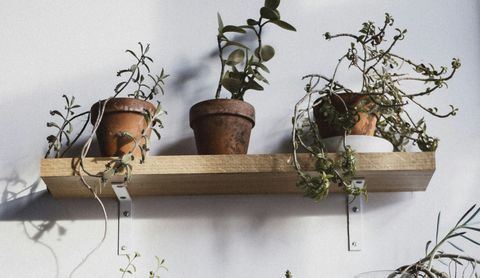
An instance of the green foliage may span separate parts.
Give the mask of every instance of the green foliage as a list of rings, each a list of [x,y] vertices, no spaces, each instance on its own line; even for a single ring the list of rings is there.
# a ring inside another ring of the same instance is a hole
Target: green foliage
[[[405,108],[409,104],[413,104],[428,114],[436,117],[443,118],[455,115],[458,109],[450,105],[450,111],[440,113],[438,107],[429,107],[422,105],[419,98],[430,95],[442,87],[447,87],[447,83],[454,75],[461,65],[460,60],[456,58],[452,59],[450,70],[445,66],[435,66],[430,63],[418,63],[394,53],[392,50],[397,43],[405,39],[406,29],[395,28],[390,41],[387,40],[387,35],[395,22],[391,15],[386,14],[384,23],[380,27],[371,21],[364,22],[358,34],[350,34],[346,33],[334,35],[327,32],[324,37],[328,40],[341,37],[353,39],[346,53],[340,58],[339,64],[345,61],[349,63],[349,68],[359,73],[362,81],[362,88],[358,91],[348,89],[336,80],[336,70],[331,79],[317,74],[315,77],[326,83],[323,88],[318,91],[322,103],[329,105],[328,100],[331,96],[346,92],[362,94],[368,97],[368,102],[373,104],[366,112],[378,115],[377,130],[376,135],[391,141],[397,151],[405,151],[405,146],[410,143],[415,144],[423,151],[435,151],[438,145],[438,139],[427,134],[427,127],[424,119],[417,120],[413,119]],[[348,111],[342,115],[332,107],[328,113],[331,118],[345,117],[347,122],[354,122],[359,121]],[[333,126],[350,132],[352,125],[343,126],[338,123],[332,122]],[[422,88],[416,91],[408,91],[406,84],[410,87]]]
[[[131,163],[134,159],[133,152],[128,153],[123,155],[117,158],[112,159],[105,165],[105,169],[101,175],[101,183],[106,184],[114,175],[122,173],[124,174],[124,181],[129,182],[131,178],[133,166],[132,167]],[[136,139],[126,132],[124,132],[118,136],[124,137],[128,137],[134,140]]]
[[[169,76],[162,67],[160,74],[154,75],[150,73],[150,69],[153,59],[147,55],[150,48],[149,44],[145,46],[139,41],[140,52],[136,53],[130,49],[125,51],[136,59],[136,63],[127,68],[117,72],[117,76],[126,78],[116,85],[114,91],[114,95],[103,102],[107,102],[116,97],[123,92],[131,85],[135,89],[126,96],[134,98],[149,101],[159,94],[164,94],[165,79]],[[123,155],[108,162],[104,171],[98,174],[92,174],[82,168],[83,163],[79,163],[84,172],[91,176],[100,178],[102,184],[106,184],[114,175],[123,174],[125,182],[130,181],[133,167],[131,163],[135,158],[133,154],[136,148],[139,148],[141,154],[140,163],[144,163],[146,155],[150,148],[150,141],[149,136],[152,130],[160,141],[161,136],[159,129],[163,128],[163,124],[161,120],[161,116],[167,113],[162,108],[161,104],[158,100],[156,110],[153,114],[145,109],[143,113],[147,127],[141,131],[141,135],[139,139],[124,131],[118,134],[119,137],[123,137],[134,142],[134,146],[131,151]],[[88,124],[90,115],[90,111],[86,111],[77,115],[75,110],[81,107],[75,103],[75,97],[69,98],[63,94],[66,103],[64,114],[57,110],[50,111],[51,116],[63,119],[63,124],[52,122],[48,122],[46,126],[55,128],[57,133],[47,137],[49,147],[46,153],[45,158],[49,156],[53,150],[55,158],[62,157],[70,149],[82,134]],[[72,141],[73,127],[72,121],[82,116],[88,117],[80,131],[75,136]],[[103,113],[99,114],[98,123],[102,120]],[[147,85],[147,78],[151,81],[151,85]]]
[[[134,264],[135,259],[139,258],[140,254],[136,252],[132,255],[125,255],[128,261],[127,265],[124,267],[119,269],[119,270],[122,274],[121,278],[123,278],[128,274],[133,275],[137,270],[136,266]],[[156,261],[156,265],[155,270],[149,271],[149,275],[148,278],[160,278],[160,276],[158,273],[161,269],[165,270],[169,270],[164,266],[165,260],[161,259],[157,256],[155,256]]]
[[[153,58],[147,56],[150,46],[148,43],[145,48],[141,42],[138,42],[140,49],[139,53],[135,53],[134,51],[127,49],[126,53],[130,54],[135,60],[135,63],[128,67],[117,72],[117,77],[123,77],[126,79],[117,84],[114,90],[115,92],[115,97],[128,87],[131,84],[134,88],[133,92],[128,94],[128,96],[138,99],[151,100],[160,93],[164,94],[165,79],[170,75],[166,74],[163,67],[159,75],[150,74],[150,67],[153,62]],[[149,86],[147,83],[148,79],[152,82]]]
[[[46,138],[48,142],[48,148],[45,155],[45,158],[49,157],[52,151],[53,151],[55,158],[63,157],[75,143],[83,132],[86,127],[89,118],[87,118],[79,133],[74,134],[73,121],[90,113],[84,112],[76,115],[79,105],[75,103],[75,97],[68,98],[66,95],[62,95],[66,103],[64,109],[63,113],[58,110],[51,110],[50,115],[55,118],[60,118],[62,123],[56,122],[55,121],[47,122],[47,127],[51,127],[55,129],[55,134],[50,135]]]
[[[347,50],[340,58],[331,77],[318,74],[311,74],[304,77],[307,81],[305,96],[296,104],[293,120],[292,142],[294,147],[295,165],[300,178],[298,186],[304,189],[307,195],[317,200],[327,196],[330,185],[335,184],[343,187],[345,192],[356,195],[367,194],[364,189],[360,190],[349,185],[354,174],[354,157],[348,154],[351,150],[344,146],[347,151],[334,161],[327,156],[317,127],[313,117],[313,108],[318,109],[319,113],[333,129],[344,132],[345,137],[360,119],[359,113],[363,112],[377,117],[376,136],[383,137],[393,144],[395,151],[405,151],[405,147],[409,144],[417,145],[421,151],[436,151],[439,139],[431,136],[427,132],[427,126],[424,118],[414,119],[405,108],[410,104],[430,115],[440,118],[445,118],[455,115],[458,109],[453,106],[446,113],[440,113],[437,107],[424,106],[420,99],[428,96],[440,89],[447,86],[447,82],[452,78],[461,65],[459,59],[452,59],[450,69],[445,66],[435,66],[430,63],[418,63],[396,54],[392,50],[397,43],[404,40],[407,30],[394,28],[394,34],[387,38],[394,24],[394,19],[387,13],[383,24],[378,26],[372,21],[363,22],[358,34],[341,33],[337,34],[325,33],[325,38],[329,40],[342,37],[350,40]],[[361,88],[354,90],[343,85],[338,80],[338,69],[343,63],[348,63],[348,70],[357,73],[361,82]],[[305,149],[317,160],[316,175],[307,174],[301,168],[296,158],[296,154],[299,149]],[[342,100],[344,109],[337,108],[332,100],[341,99],[340,95],[346,93],[364,97],[359,104],[350,107]],[[406,88],[417,88],[413,92]]]
[[[231,93],[231,98],[243,100],[245,92],[249,90],[255,90],[260,91],[264,89],[261,83],[268,84],[268,80],[264,77],[264,73],[270,73],[265,63],[273,58],[275,54],[274,48],[269,45],[263,45],[262,40],[262,33],[265,26],[271,23],[290,31],[297,31],[292,25],[284,21],[280,20],[280,14],[277,9],[280,4],[280,0],[266,0],[264,6],[260,10],[260,17],[257,19],[247,19],[247,25],[236,26],[232,25],[224,25],[221,15],[217,13],[218,25],[218,29],[217,42],[221,67],[220,77],[215,97],[219,99],[222,87]],[[247,32],[252,32],[256,35],[257,47],[253,51],[247,46],[237,41],[235,41],[227,37],[227,33],[234,33],[242,35],[246,35]]]
[[[292,278],[293,277],[290,271],[288,270],[287,269],[285,276],[287,278]]]
[[[466,255],[463,247],[460,246],[460,242],[471,244],[478,249],[480,246],[480,242],[474,238],[474,235],[480,236],[479,216],[480,209],[473,205],[463,215],[453,227],[446,234],[443,238],[439,238],[440,232],[440,213],[438,214],[436,227],[435,240],[428,241],[425,248],[425,257],[412,264],[403,266],[397,269],[393,275],[408,274],[416,275],[414,277],[429,277],[433,278],[456,277],[479,277],[480,273],[477,269],[478,264],[480,264],[480,259]],[[448,252],[447,248],[453,250]],[[433,242],[434,246],[430,248]]]

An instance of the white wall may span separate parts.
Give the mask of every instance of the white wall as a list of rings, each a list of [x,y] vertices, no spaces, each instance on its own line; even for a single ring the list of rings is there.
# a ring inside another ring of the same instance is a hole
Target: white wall
[[[439,64],[449,64],[451,57],[458,56],[462,59],[462,68],[447,90],[430,100],[444,107],[451,103],[461,107],[457,117],[443,121],[429,118],[431,132],[442,139],[437,154],[437,170],[426,192],[370,194],[365,217],[365,234],[364,251],[348,253],[344,196],[334,194],[320,204],[298,196],[235,196],[135,198],[135,248],[143,255],[138,263],[140,277],[145,277],[155,254],[166,259],[170,271],[161,277],[281,277],[288,267],[296,277],[351,277],[357,273],[369,270],[393,268],[413,261],[423,254],[424,243],[434,236],[436,213],[442,209],[445,229],[456,220],[467,207],[480,200],[480,145],[477,140],[480,135],[480,87],[478,83],[480,55],[480,2],[475,0],[381,1],[300,0],[281,3],[282,16],[298,28],[297,34],[271,28],[266,37],[277,49],[277,56],[271,62],[270,86],[262,93],[249,93],[247,100],[256,106],[258,118],[251,140],[250,153],[289,152],[290,119],[294,102],[302,95],[304,84],[300,79],[303,74],[315,72],[329,73],[346,44],[324,41],[321,35],[325,32],[356,31],[364,20],[371,19],[381,22],[386,11],[395,16],[397,25],[409,29],[407,38],[398,48],[404,55]],[[109,96],[116,82],[115,71],[131,62],[123,52],[127,48],[136,48],[136,41],[151,42],[156,71],[163,66],[172,74],[167,86],[168,95],[162,100],[169,113],[161,142],[154,143],[153,154],[190,154],[194,152],[192,133],[188,125],[188,110],[194,102],[213,97],[218,69],[218,61],[207,57],[215,48],[216,12],[220,10],[226,22],[239,23],[248,16],[255,15],[262,1],[193,1],[179,0],[149,1],[2,1],[0,5],[0,189],[3,193],[0,205],[0,277],[66,277],[100,241],[103,229],[101,212],[95,200],[55,200],[46,192],[43,182],[38,181],[39,162],[46,147],[48,111],[62,105],[61,94],[75,95],[83,106],[88,107],[96,100]],[[74,277],[120,277],[118,269],[126,260],[116,256],[116,220],[111,220],[106,241],[75,273]],[[116,215],[116,203],[112,200],[104,200],[111,219]],[[472,255],[480,256],[477,248]]]

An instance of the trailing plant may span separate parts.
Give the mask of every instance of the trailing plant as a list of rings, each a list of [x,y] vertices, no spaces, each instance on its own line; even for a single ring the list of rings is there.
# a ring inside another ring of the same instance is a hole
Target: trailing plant
[[[54,121],[47,122],[47,127],[53,127],[55,130],[55,134],[49,135],[47,138],[48,144],[48,148],[44,157],[48,158],[53,150],[53,157],[57,158],[62,157],[66,154],[77,141],[87,126],[90,115],[88,111],[76,114],[76,110],[82,106],[75,103],[75,97],[73,96],[70,98],[63,94],[62,97],[66,102],[63,113],[58,110],[51,110],[50,115],[55,118],[60,118],[61,124]],[[76,135],[74,134],[73,121],[84,116],[88,117],[87,118],[80,131]],[[74,138],[70,139],[73,134]]]
[[[480,247],[480,242],[474,238],[472,234],[480,235],[480,220],[478,216],[480,212],[480,207],[474,205],[467,210],[453,227],[447,232],[443,238],[439,237],[440,233],[440,226],[441,212],[438,213],[436,224],[435,241],[431,240],[426,243],[424,257],[411,264],[402,266],[398,268],[385,278],[408,277],[448,278],[459,277],[480,277],[480,272],[477,268],[480,263],[480,258],[476,258],[465,254],[464,248],[460,246],[459,241]],[[292,277],[289,271],[287,271],[286,277]],[[446,251],[449,248],[455,251]],[[435,242],[433,247],[431,247],[433,242]]]
[[[137,269],[134,263],[135,260],[141,256],[138,252],[133,253],[135,254],[129,255],[130,254],[125,255],[128,261],[127,265],[124,267],[119,269],[119,270],[122,274],[121,278],[128,277],[125,275],[132,275],[136,273]],[[161,259],[157,256],[155,256],[156,261],[156,265],[155,270],[153,270],[149,271],[149,275],[148,278],[160,278],[160,276],[158,273],[161,269],[165,270],[169,270],[164,266],[165,260]]]
[[[147,55],[150,48],[149,43],[145,46],[139,42],[140,51],[136,53],[128,48],[125,52],[129,54],[136,60],[130,67],[118,71],[117,76],[124,79],[115,86],[113,96],[101,102],[98,113],[97,124],[94,124],[94,130],[101,121],[105,107],[108,101],[118,96],[129,88],[131,92],[126,95],[132,98],[148,101],[152,100],[161,93],[163,96],[164,92],[165,79],[170,75],[165,73],[164,69],[157,75],[152,74],[150,70],[153,59]],[[89,121],[90,115],[90,111],[85,111],[76,115],[76,110],[81,106],[75,103],[75,96],[69,98],[63,94],[66,104],[63,113],[58,110],[49,111],[51,115],[62,120],[62,124],[52,121],[47,123],[47,126],[55,128],[56,134],[49,135],[47,139],[49,146],[45,155],[45,158],[49,157],[53,151],[54,158],[62,157],[69,151],[83,133]],[[147,126],[141,133],[141,143],[126,131],[119,132],[118,137],[126,137],[135,142],[134,148],[129,152],[118,158],[113,159],[107,163],[105,171],[99,174],[94,174],[84,171],[91,176],[99,177],[103,183],[107,182],[113,175],[120,173],[125,173],[125,181],[130,180],[132,167],[130,162],[134,160],[133,152],[138,147],[141,152],[140,164],[144,162],[147,153],[150,147],[150,141],[147,135],[149,131],[153,131],[159,140],[161,136],[159,129],[163,127],[161,116],[167,113],[162,108],[161,103],[157,100],[157,106],[154,114],[145,109],[144,115]],[[74,131],[73,121],[82,117],[87,117],[79,132],[75,134],[72,141],[71,137]],[[91,136],[96,132],[93,130]]]
[[[149,149],[150,143],[147,135],[149,130],[153,130],[160,140],[160,134],[157,128],[163,128],[160,116],[167,113],[162,108],[158,101],[154,115],[145,109],[143,114],[147,123],[146,128],[142,130],[140,142],[126,131],[122,131],[118,136],[127,137],[135,141],[134,148],[127,153],[117,158],[110,160],[106,165],[105,170],[99,173],[92,173],[84,167],[84,162],[90,149],[95,134],[102,120],[107,103],[121,93],[132,87],[134,89],[126,96],[147,101],[151,100],[160,93],[164,94],[163,86],[167,76],[162,68],[160,75],[154,75],[150,73],[150,64],[153,63],[153,59],[147,55],[149,48],[149,43],[145,47],[139,41],[140,52],[136,53],[131,50],[125,50],[135,58],[135,63],[128,68],[117,72],[117,76],[126,78],[116,85],[112,96],[100,102],[98,106],[97,117],[91,131],[82,147],[78,161],[74,163],[74,169],[78,174],[83,185],[90,191],[101,207],[104,217],[104,230],[102,239],[96,247],[90,251],[78,266],[72,271],[71,275],[87,260],[90,255],[98,249],[106,238],[107,230],[107,222],[108,216],[104,205],[98,196],[97,191],[97,186],[90,185],[85,176],[95,177],[99,179],[101,185],[105,185],[108,180],[114,175],[123,173],[125,182],[130,180],[133,166],[130,164],[135,158],[133,153],[136,148],[140,148],[141,154],[140,163],[144,163],[146,153]],[[63,96],[66,102],[65,111],[63,114],[57,110],[54,110],[49,113],[53,116],[60,117],[63,121],[62,125],[51,121],[46,126],[55,128],[55,133],[47,137],[49,146],[44,158],[49,157],[53,149],[55,158],[63,157],[83,133],[90,118],[91,111],[87,111],[77,114],[75,110],[81,107],[74,103],[75,98]],[[83,116],[87,118],[81,129],[75,136],[73,140],[69,139],[71,135],[74,134],[72,121]],[[146,78],[152,79],[152,83],[147,83]]]
[[[387,13],[383,24],[378,26],[372,21],[365,22],[357,34],[343,33],[337,34],[325,33],[325,39],[347,38],[351,40],[347,52],[340,57],[331,77],[319,74],[311,74],[303,77],[307,82],[305,89],[306,93],[294,107],[292,141],[294,149],[294,163],[300,178],[298,186],[304,189],[307,196],[317,199],[327,196],[331,184],[341,185],[346,193],[356,195],[366,194],[366,189],[358,189],[350,185],[355,169],[353,150],[345,144],[345,137],[360,119],[359,113],[363,112],[377,117],[376,131],[375,135],[386,139],[392,143],[395,151],[405,151],[405,146],[411,143],[418,146],[421,151],[436,151],[439,139],[431,136],[427,132],[425,118],[415,119],[405,107],[411,105],[415,106],[431,116],[445,118],[455,115],[458,109],[451,105],[449,111],[441,113],[437,107],[432,107],[422,104],[421,98],[431,95],[439,89],[447,86],[447,82],[453,77],[460,66],[460,60],[456,58],[452,59],[450,69],[445,66],[435,66],[430,63],[419,63],[393,52],[393,48],[406,37],[407,30],[395,28],[393,35],[389,35],[394,23],[394,18]],[[337,158],[327,155],[326,151],[313,116],[313,108],[319,109],[319,114],[323,116],[326,122],[335,129],[344,131],[343,142],[346,151]],[[362,87],[355,89],[349,88],[338,81],[339,67],[346,64],[348,71],[359,75]],[[297,157],[298,148],[304,149],[315,158],[315,175],[308,174],[302,170]],[[345,93],[353,93],[364,97],[360,104],[350,108],[340,96]],[[339,109],[334,106],[333,101],[339,102],[343,109]],[[407,88],[417,88],[412,90]]]
[[[473,234],[480,235],[480,220],[477,216],[479,216],[480,208],[475,205],[469,208],[452,228],[447,232],[443,238],[439,237],[440,233],[440,225],[441,213],[438,214],[436,226],[435,241],[430,240],[426,243],[425,252],[425,257],[411,264],[400,267],[389,277],[395,277],[399,274],[412,274],[416,277],[442,278],[457,277],[480,277],[480,271],[476,268],[480,263],[480,259],[466,255],[464,249],[459,242],[471,244],[480,248],[480,242],[474,239]],[[447,247],[455,251],[446,251]]]
[[[280,4],[280,0],[266,0],[263,7],[260,10],[260,15],[258,19],[247,18],[246,25],[237,26],[224,24],[220,14],[217,14],[218,20],[218,33],[217,38],[218,54],[221,64],[220,76],[215,98],[220,98],[222,87],[231,93],[231,98],[236,99],[243,100],[244,95],[247,90],[255,90],[259,91],[264,89],[260,82],[268,84],[268,80],[263,75],[270,72],[265,63],[274,57],[275,51],[271,45],[264,45],[262,41],[262,36],[265,26],[273,24],[290,31],[297,31],[292,25],[282,20],[278,8]],[[256,38],[257,47],[253,51],[248,47],[240,42],[234,40],[227,37],[227,33],[245,34],[252,31]]]

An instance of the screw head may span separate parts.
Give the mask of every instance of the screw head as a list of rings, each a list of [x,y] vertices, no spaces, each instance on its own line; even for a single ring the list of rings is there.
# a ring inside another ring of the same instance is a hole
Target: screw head
[[[129,217],[130,216],[130,212],[128,211],[124,211],[123,214],[125,217]]]
[[[128,248],[124,245],[122,247],[121,245],[121,250],[124,251]]]
[[[359,244],[355,241],[354,241],[350,244],[355,247]]]
[[[357,207],[353,207],[352,210],[354,212],[359,212],[360,210],[361,209]]]

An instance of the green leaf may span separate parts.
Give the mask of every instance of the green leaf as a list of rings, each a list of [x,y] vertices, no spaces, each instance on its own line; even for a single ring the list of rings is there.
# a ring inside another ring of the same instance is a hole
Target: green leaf
[[[247,19],[247,24],[250,26],[254,26],[258,24],[258,21],[257,21],[253,19]]]
[[[480,228],[472,227],[465,227],[465,229],[469,229],[475,231],[480,232]]]
[[[256,62],[252,62],[251,65],[257,66],[263,70],[268,73],[270,73],[269,69],[262,63]]]
[[[254,74],[254,78],[260,81],[263,81],[267,79],[264,77],[264,76],[257,72],[257,73]]]
[[[159,140],[161,139],[161,135],[159,131],[155,128],[152,128],[152,129],[157,137],[158,141]]]
[[[219,33],[222,33],[222,30],[224,27],[223,21],[220,14],[217,12],[218,28]]]
[[[126,52],[132,54],[130,55],[134,56],[138,61],[139,59],[136,54],[132,51],[130,50],[126,50]]]
[[[227,78],[222,79],[222,86],[230,92],[233,93],[235,93],[239,91],[241,87],[242,83],[242,81],[238,79],[232,78],[227,77]]]
[[[121,157],[121,161],[123,164],[127,164],[132,161],[133,161],[134,158],[132,153],[128,153],[126,154]]]
[[[278,11],[267,7],[262,7],[260,10],[261,17],[272,20],[278,20],[280,19],[280,15]]]
[[[260,52],[261,56],[261,60],[263,61],[267,61],[274,57],[275,53],[275,51],[273,47],[269,45],[266,45],[262,47]],[[258,47],[255,53],[258,58],[260,58],[258,51]]]
[[[53,135],[50,135],[47,137],[47,141],[50,143],[52,143],[56,141],[57,139],[57,137]]]
[[[284,29],[291,31],[296,31],[296,28],[290,24],[284,21],[280,20],[271,20],[270,22],[277,25],[278,26]]]
[[[274,10],[277,9],[280,3],[280,0],[265,0],[265,2],[264,6]]]
[[[474,240],[468,237],[463,234],[460,235],[460,236],[469,241],[479,246],[480,246],[480,242]]]
[[[250,80],[247,84],[247,88],[249,89],[258,90],[260,91],[265,89],[259,84],[255,81],[254,80]]]
[[[438,244],[439,228],[440,224],[441,212],[439,212],[437,216],[437,220],[436,233],[435,239],[436,239],[435,243]]]
[[[232,32],[240,33],[244,33],[247,32],[243,29],[239,27],[231,25],[226,25],[228,26],[223,27],[221,33]]]
[[[459,220],[456,225],[457,226],[461,223],[463,219],[465,219],[468,214],[476,207],[476,204],[474,204],[474,205],[470,207],[466,213],[464,213],[464,214]]]
[[[459,251],[462,252],[464,252],[464,250],[458,246],[453,243],[454,242],[448,241],[446,242],[448,243],[453,247]]]
[[[242,62],[245,56],[245,54],[243,50],[241,49],[237,49],[233,51],[232,51],[228,57],[226,63],[229,65],[234,65]]]

